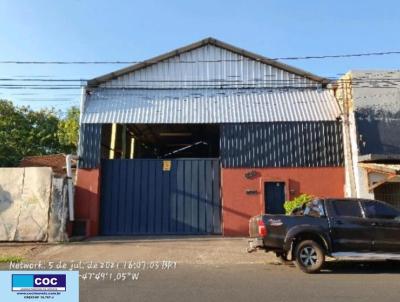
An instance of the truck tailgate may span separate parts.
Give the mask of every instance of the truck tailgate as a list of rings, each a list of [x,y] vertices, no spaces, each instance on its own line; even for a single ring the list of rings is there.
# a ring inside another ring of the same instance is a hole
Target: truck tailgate
[[[249,224],[249,236],[252,238],[259,237],[258,228],[258,222],[264,217],[261,215],[257,215],[259,216],[255,216],[251,218],[250,217]]]

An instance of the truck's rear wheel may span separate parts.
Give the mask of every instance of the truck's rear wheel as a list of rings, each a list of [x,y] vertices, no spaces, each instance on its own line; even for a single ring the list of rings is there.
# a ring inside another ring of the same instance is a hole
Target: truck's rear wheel
[[[306,240],[298,243],[295,248],[295,260],[296,266],[300,268],[303,272],[310,273],[315,273],[319,272],[323,265],[325,261],[325,252],[323,248],[316,242],[312,240]]]

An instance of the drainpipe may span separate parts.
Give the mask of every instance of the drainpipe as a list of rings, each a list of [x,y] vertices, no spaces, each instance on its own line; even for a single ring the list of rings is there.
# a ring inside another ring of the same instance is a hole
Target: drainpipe
[[[66,157],[66,161],[67,179],[68,199],[69,211],[69,219],[70,221],[74,221],[74,194],[72,176],[72,160],[74,159],[78,159],[78,156],[70,154],[69,153]]]

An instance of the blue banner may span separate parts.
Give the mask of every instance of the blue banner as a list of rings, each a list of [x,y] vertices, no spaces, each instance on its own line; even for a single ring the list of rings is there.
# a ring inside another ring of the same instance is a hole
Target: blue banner
[[[33,301],[74,302],[79,302],[79,271],[0,271],[0,286],[1,300],[9,302]]]

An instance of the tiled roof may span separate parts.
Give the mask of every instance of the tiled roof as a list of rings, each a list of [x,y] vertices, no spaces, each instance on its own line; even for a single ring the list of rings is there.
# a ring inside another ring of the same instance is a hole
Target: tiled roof
[[[20,163],[20,167],[51,167],[55,173],[56,173],[60,174],[65,173],[66,159],[65,160],[66,156],[65,154],[51,154],[51,155],[29,156],[23,158]]]

